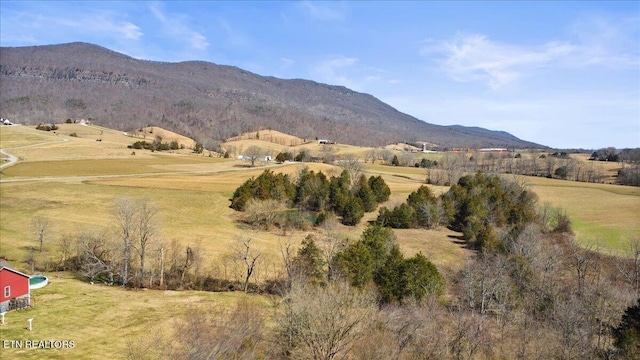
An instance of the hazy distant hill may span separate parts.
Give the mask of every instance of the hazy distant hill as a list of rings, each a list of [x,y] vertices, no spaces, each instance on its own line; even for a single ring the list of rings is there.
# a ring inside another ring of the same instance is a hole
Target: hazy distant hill
[[[138,60],[98,46],[84,43],[12,48],[0,47],[0,115],[22,123],[61,122],[69,118],[91,119],[94,123],[123,130],[150,125],[157,125],[205,142],[214,139],[222,139],[261,128],[270,128],[308,139],[321,138],[357,145],[380,145],[402,141],[406,142],[425,141],[447,147],[523,147],[540,146],[517,138],[507,133],[472,127],[432,125],[400,112],[370,95],[356,92],[341,86],[333,86],[300,79],[289,80],[260,76],[235,67],[197,61],[167,63]]]

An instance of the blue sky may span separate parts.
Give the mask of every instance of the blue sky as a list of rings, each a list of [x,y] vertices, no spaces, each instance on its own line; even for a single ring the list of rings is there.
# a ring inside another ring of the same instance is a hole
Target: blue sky
[[[504,1],[440,2],[431,1],[385,2],[293,2],[247,1],[97,2],[13,1],[1,0],[0,5],[0,45],[5,46],[32,46],[81,41],[97,44],[139,59],[170,62],[200,60],[239,67],[259,74],[285,78],[301,78],[348,87],[374,96],[403,112],[433,124],[477,126],[509,132],[520,138],[559,148],[640,147],[640,1],[508,2]]]

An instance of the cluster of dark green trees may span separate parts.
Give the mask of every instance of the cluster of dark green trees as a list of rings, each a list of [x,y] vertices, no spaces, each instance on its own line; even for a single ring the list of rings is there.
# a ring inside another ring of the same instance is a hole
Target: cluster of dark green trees
[[[330,268],[330,275],[334,276],[338,274],[347,278],[351,285],[361,289],[371,283],[376,285],[381,303],[401,302],[406,298],[421,300],[426,294],[441,295],[444,290],[444,279],[440,274],[435,266],[420,253],[410,258],[405,259],[401,252],[391,229],[377,224],[372,224],[367,227],[358,241],[352,243],[336,255]]]
[[[357,288],[362,289],[372,286],[377,290],[378,300],[381,304],[401,303],[406,299],[422,300],[426,295],[443,295],[445,281],[435,266],[423,255],[419,253],[409,258],[404,258],[397,243],[392,229],[376,224],[369,224],[358,241],[352,242],[329,258],[326,258],[312,236],[308,236],[303,242],[296,256],[288,264],[287,268],[290,278],[301,279],[312,284],[325,286],[328,282],[345,281]]]
[[[185,147],[180,145],[176,139],[170,142],[163,142],[161,136],[156,136],[153,142],[141,141],[137,141],[127,147],[133,149],[143,149],[155,151],[160,151],[177,150]]]
[[[245,211],[250,199],[265,200],[276,200],[298,208],[302,210],[319,214],[318,219],[323,220],[327,215],[329,211],[339,215],[343,224],[352,226],[357,224],[366,212],[374,211],[379,203],[388,200],[390,193],[390,189],[381,176],[372,176],[367,179],[365,175],[360,176],[355,184],[352,184],[349,172],[345,169],[339,177],[328,178],[321,172],[308,171],[305,167],[299,175],[297,181],[293,182],[289,175],[283,174],[275,174],[267,169],[259,176],[248,180],[235,190],[232,198],[230,207],[238,211]]]
[[[433,228],[439,225],[446,225],[448,216],[446,216],[445,211],[452,212],[452,204],[443,202],[434,196],[430,189],[426,186],[421,186],[420,188],[409,195],[406,202],[399,205],[390,210],[385,207],[381,208],[378,215],[377,222],[385,226],[402,229],[423,227],[428,228]]]
[[[501,228],[507,228],[515,231],[536,220],[536,195],[514,181],[507,181],[496,175],[487,175],[479,172],[474,175],[468,175],[463,177],[444,194],[437,199],[425,185],[409,195],[406,202],[390,210],[385,207],[380,210],[377,222],[385,226],[389,226],[393,228],[409,228],[424,227],[429,228],[439,225],[446,225],[456,231],[462,232],[468,243],[478,249],[498,249],[503,246],[497,236],[496,229]]]
[[[47,131],[52,131],[58,130],[58,126],[54,124],[43,124],[41,123],[36,126],[37,131],[38,130]]]

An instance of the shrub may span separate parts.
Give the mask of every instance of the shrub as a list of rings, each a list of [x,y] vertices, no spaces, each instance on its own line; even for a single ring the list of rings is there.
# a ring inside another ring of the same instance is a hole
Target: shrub
[[[551,232],[558,233],[562,233],[573,234],[572,224],[569,218],[565,212],[558,209],[555,213],[555,219],[552,219],[554,225]]]
[[[276,161],[282,163],[286,161],[291,160],[292,158],[291,154],[286,152],[281,152],[277,154],[275,158]]]
[[[414,208],[405,203],[395,207],[391,212],[385,207],[380,210],[377,220],[378,223],[384,226],[389,226],[393,228],[407,229],[413,227],[416,220],[416,212]]]
[[[281,202],[273,199],[261,200],[251,199],[245,207],[245,221],[251,225],[265,229],[269,229],[277,224],[279,221],[285,208]]]
[[[281,227],[291,228],[304,231],[310,230],[312,227],[315,219],[312,218],[309,213],[297,210],[290,210],[285,213],[284,218],[284,224],[281,225]]]

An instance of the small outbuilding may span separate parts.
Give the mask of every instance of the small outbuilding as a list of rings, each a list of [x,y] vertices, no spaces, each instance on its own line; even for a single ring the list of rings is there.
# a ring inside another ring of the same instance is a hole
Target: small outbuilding
[[[25,308],[30,306],[30,276],[16,270],[7,266],[2,266],[0,269],[0,312],[5,312],[9,310]]]

